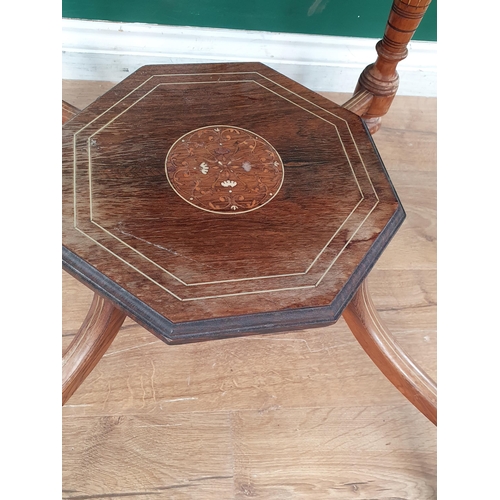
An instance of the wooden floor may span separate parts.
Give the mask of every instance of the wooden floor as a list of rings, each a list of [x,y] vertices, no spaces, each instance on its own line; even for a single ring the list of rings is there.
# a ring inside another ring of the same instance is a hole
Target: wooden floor
[[[180,346],[168,346],[127,318],[109,351],[63,409],[63,499],[129,498],[138,500],[183,499],[288,499],[427,500],[436,498],[436,429],[383,376],[359,346],[342,319],[331,327],[270,336],[260,336]],[[430,98],[398,97],[374,139],[408,216],[406,221],[368,278],[376,306],[402,346],[434,379],[436,375],[436,99]],[[68,346],[91,302],[91,293],[63,271],[63,350]],[[63,81],[63,98],[82,109],[113,85],[100,82]],[[348,98],[345,94],[324,94],[341,104]]]

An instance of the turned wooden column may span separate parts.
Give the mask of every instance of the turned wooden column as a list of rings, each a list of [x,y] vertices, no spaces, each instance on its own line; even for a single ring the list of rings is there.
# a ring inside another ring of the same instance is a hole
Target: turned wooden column
[[[367,91],[374,96],[369,105],[362,115],[372,133],[376,132],[380,126],[382,116],[387,113],[396,94],[399,83],[399,78],[396,68],[397,64],[408,55],[407,45],[410,41],[429,5],[432,0],[394,0],[386,27],[384,38],[377,43],[376,48],[378,56],[376,62],[366,67],[359,79],[355,92]]]

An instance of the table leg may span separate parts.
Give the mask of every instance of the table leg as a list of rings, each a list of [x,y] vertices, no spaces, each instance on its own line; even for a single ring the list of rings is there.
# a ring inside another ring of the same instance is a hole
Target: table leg
[[[344,311],[343,316],[353,334],[370,358],[398,390],[421,412],[433,423],[437,425],[437,388],[435,382],[418,366],[408,356],[398,344],[390,332],[383,324],[372,302],[365,279],[349,304]]]
[[[62,361],[62,403],[63,406],[90,373],[107,350],[114,339],[126,316],[123,312],[118,309],[108,300],[95,294],[92,303],[85,319],[77,334],[64,354]]]

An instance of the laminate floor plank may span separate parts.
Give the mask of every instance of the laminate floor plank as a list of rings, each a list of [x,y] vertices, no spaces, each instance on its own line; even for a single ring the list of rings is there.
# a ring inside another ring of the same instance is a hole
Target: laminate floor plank
[[[380,152],[385,165],[390,168],[391,175],[394,171],[412,171],[416,170],[432,172],[436,170],[437,146],[436,118],[437,106],[437,99],[433,98],[409,96],[396,96],[389,112],[382,120],[382,127],[374,136],[374,140]],[[321,94],[337,103],[342,104],[352,96],[344,93],[326,93]]]
[[[233,468],[231,415],[222,413],[187,415],[171,415],[166,414],[153,416],[146,414],[129,416],[115,415],[96,417],[79,417],[66,420],[63,438],[63,498],[75,500],[128,497],[134,499],[186,499],[195,498],[220,500],[233,498]]]
[[[434,474],[435,462],[435,427],[430,423],[417,419],[413,408],[401,406],[396,410],[387,407],[369,408],[364,407],[299,409],[286,411],[275,409],[263,412],[239,412],[235,414],[235,439],[239,444],[235,459],[235,499],[251,497],[271,499],[306,498],[346,500],[351,499],[407,499],[430,500],[435,498],[436,486]],[[395,413],[398,417],[394,420],[387,415]],[[273,454],[268,453],[269,448],[275,450]]]
[[[397,269],[436,269],[437,232],[436,215],[436,172],[422,172],[418,171],[408,172],[395,171],[390,173],[393,182],[407,216],[401,227],[380,258],[376,265],[378,269],[392,270]]]
[[[96,81],[64,80],[62,82],[62,93],[63,99],[81,110],[93,102],[106,92],[115,86],[119,82]]]

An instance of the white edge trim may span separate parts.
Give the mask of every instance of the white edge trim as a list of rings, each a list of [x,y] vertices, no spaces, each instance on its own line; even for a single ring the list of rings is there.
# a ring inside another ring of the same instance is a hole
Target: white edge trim
[[[315,91],[352,92],[362,69],[376,59],[375,45],[378,39],[263,32],[209,28],[166,26],[132,23],[120,23],[62,19],[62,47],[63,79],[114,81],[118,82],[140,67],[147,64],[172,64],[183,63],[259,61]],[[409,56],[397,66],[400,77],[399,95],[435,97],[437,84],[437,42],[412,41],[409,46]]]

